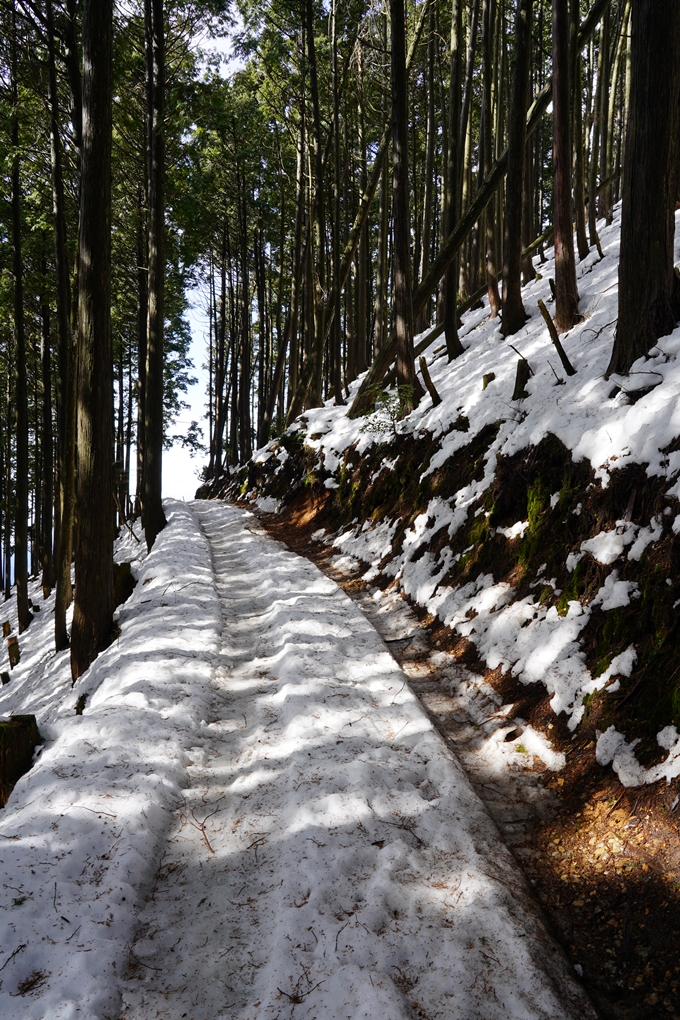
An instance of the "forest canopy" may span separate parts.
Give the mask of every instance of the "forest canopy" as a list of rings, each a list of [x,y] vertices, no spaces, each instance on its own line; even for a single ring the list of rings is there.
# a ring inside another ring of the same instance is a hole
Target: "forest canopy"
[[[406,415],[424,393],[416,368],[418,334],[443,335],[449,361],[461,356],[458,317],[485,294],[506,338],[526,321],[521,287],[537,273],[532,258],[555,245],[554,329],[566,332],[580,319],[575,264],[600,247],[597,218],[611,222],[614,205],[623,197],[621,267],[625,295],[609,371],[622,373],[680,318],[677,277],[673,265],[673,213],[677,196],[680,92],[680,13],[646,0],[390,0],[389,5],[353,0],[269,0],[229,4],[215,0],[3,0],[1,22],[0,154],[4,184],[0,218],[0,452],[1,572],[6,595],[16,580],[21,628],[29,626],[26,574],[41,571],[45,591],[57,586],[56,645],[67,647],[66,610],[72,598],[70,566],[75,553],[77,598],[72,651],[75,677],[110,638],[113,603],[113,526],[141,512],[149,547],[162,527],[162,454],[191,378],[188,289],[199,286],[208,316],[206,423],[192,422],[183,442],[200,452],[205,431],[207,481],[242,463],[304,410],[328,399],[345,404],[351,383],[367,372],[347,412],[354,416],[369,410],[386,379],[397,384],[402,414]],[[212,44],[227,39],[234,54],[228,75]],[[103,606],[92,620],[91,600]]]

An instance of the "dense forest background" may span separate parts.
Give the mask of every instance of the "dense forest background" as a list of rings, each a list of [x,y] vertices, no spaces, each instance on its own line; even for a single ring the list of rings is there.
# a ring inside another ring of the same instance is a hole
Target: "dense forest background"
[[[6,596],[17,581],[21,627],[30,623],[26,576],[41,571],[45,591],[57,585],[56,644],[65,648],[73,551],[83,602],[73,627],[87,631],[86,650],[73,653],[77,676],[110,636],[113,580],[110,549],[114,525],[141,511],[150,545],[165,522],[160,500],[162,450],[191,378],[187,288],[201,285],[209,323],[207,423],[192,423],[183,441],[200,452],[205,441],[208,481],[240,463],[308,406],[349,400],[349,384],[371,367],[348,413],[368,409],[385,376],[396,382],[404,415],[421,394],[413,337],[432,324],[444,334],[449,360],[461,354],[457,317],[485,294],[507,337],[524,325],[520,283],[531,280],[546,244],[555,244],[555,327],[567,331],[579,318],[575,263],[599,245],[597,219],[612,219],[614,204],[624,195],[621,272],[629,283],[609,370],[623,372],[678,320],[677,284],[672,262],[673,211],[677,195],[680,14],[658,11],[652,0],[422,0],[418,4],[273,0],[229,6],[216,0],[5,0],[0,7],[2,33],[0,123],[3,199],[0,210],[0,576]],[[200,49],[230,32],[240,67],[226,80]],[[92,601],[104,607],[93,622]]]

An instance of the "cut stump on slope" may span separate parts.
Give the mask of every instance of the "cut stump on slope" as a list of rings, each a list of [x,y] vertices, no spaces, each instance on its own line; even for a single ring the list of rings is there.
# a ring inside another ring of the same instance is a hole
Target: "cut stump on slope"
[[[33,756],[36,746],[43,742],[34,715],[15,715],[8,720],[0,721],[0,806],[4,807],[15,784],[33,765]]]

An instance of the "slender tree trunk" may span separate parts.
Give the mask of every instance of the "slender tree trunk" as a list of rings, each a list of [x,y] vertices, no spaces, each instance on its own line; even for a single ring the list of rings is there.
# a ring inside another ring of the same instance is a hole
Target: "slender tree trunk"
[[[333,109],[333,162],[334,166],[333,189],[333,226],[332,237],[333,285],[336,309],[340,307],[341,286],[340,275],[341,254],[340,245],[340,120],[339,113],[340,87],[338,75],[337,6],[337,0],[332,0],[332,38],[331,42]],[[331,359],[332,369],[332,384],[335,404],[344,404],[342,393],[342,372],[341,323],[339,314],[334,317],[332,328]]]
[[[5,434],[6,440],[4,463],[4,562],[4,600],[8,601],[11,596],[11,570],[12,566],[11,547],[13,513],[12,472],[11,474],[12,455],[13,410],[12,399],[12,388],[13,374],[10,370],[6,372],[6,380]],[[8,337],[8,364],[10,364],[13,352],[11,337]]]
[[[593,115],[591,133],[590,160],[590,168],[588,187],[588,225],[590,245],[598,247],[600,243],[597,231],[597,189],[601,127],[602,80],[604,65],[604,53],[602,45],[600,45],[598,58],[597,73],[597,81],[593,105]]]
[[[321,387],[324,340],[325,258],[325,210],[324,199],[323,154],[321,143],[321,121],[314,28],[314,9],[313,0],[306,0],[306,29],[310,95],[312,106],[313,186],[314,258],[314,295],[314,331],[313,342],[310,347],[310,367],[309,406],[318,406],[321,402]]]
[[[482,28],[483,80],[482,115],[480,129],[480,147],[483,157],[480,161],[480,187],[491,170],[493,160],[492,143],[492,96],[493,64],[492,60],[493,30],[495,19],[496,0],[484,0]],[[494,204],[492,195],[484,217],[485,229],[480,229],[480,238],[485,244],[485,258],[489,305],[491,317],[496,317],[499,313],[501,303],[498,288],[496,265]]]
[[[57,591],[55,606],[55,631],[57,650],[63,650],[68,644],[65,615],[72,598],[71,571],[73,516],[75,502],[73,461],[75,456],[68,416],[69,394],[74,386],[69,279],[67,255],[58,95],[55,56],[55,44],[52,0],[46,0],[45,6],[48,61],[48,93],[50,112],[51,171],[56,284],[56,314],[58,345],[57,404],[57,448],[58,486],[55,495],[55,523],[54,546],[56,553],[55,576]]]
[[[405,21],[404,0],[390,0],[392,109],[393,137],[393,191],[394,233],[393,252],[395,329],[397,340],[397,381],[402,390],[400,400],[403,415],[409,414],[415,405],[415,371],[413,347],[413,322],[411,292],[408,155],[408,117],[406,71]]]
[[[445,190],[446,198],[444,205],[447,236],[452,230],[460,214],[460,195],[459,183],[461,172],[461,152],[459,148],[460,138],[462,57],[463,53],[463,9],[462,0],[454,0],[452,7],[451,24],[449,105],[447,169]],[[458,336],[457,321],[457,303],[458,261],[456,257],[450,264],[444,278],[444,293],[445,297],[444,318],[446,346],[449,362],[463,354],[464,350]],[[424,266],[420,277],[421,281],[426,274],[427,266]]]
[[[54,584],[53,547],[53,492],[54,488],[52,406],[51,361],[50,318],[49,299],[45,291],[41,304],[42,331],[41,336],[41,360],[42,462],[42,483],[43,492],[42,507],[41,558],[43,594],[47,597]],[[42,272],[43,281],[46,285],[46,265],[43,259]]]
[[[648,352],[658,338],[673,331],[680,316],[680,285],[674,269],[674,213],[677,195],[680,119],[680,6],[659,4],[654,0],[637,0],[632,5],[631,28],[632,35],[631,96],[624,165],[619,273],[619,314],[613,351],[607,371],[627,374],[633,363]]]
[[[163,0],[146,0],[146,14],[149,19],[153,69],[152,86],[151,129],[149,143],[149,221],[148,314],[145,393],[145,445],[143,519],[147,548],[151,549],[159,532],[165,527],[166,521],[162,505],[163,393],[164,278],[165,274],[164,244],[165,98],[165,46]]]
[[[290,348],[289,387],[294,389],[296,384],[295,362],[297,351],[297,324],[302,276],[306,259],[302,247],[302,237],[304,218],[304,188],[303,167],[304,145],[304,117],[301,110],[298,131],[296,186],[296,210],[293,249],[290,302],[286,317],[283,334],[283,340],[278,349],[271,389],[263,422],[263,428],[268,436],[276,402],[282,392],[287,353]]]
[[[16,6],[13,0],[12,7],[11,68],[11,142],[13,151],[11,171],[13,272],[14,282],[14,326],[16,350],[15,372],[16,376],[16,500],[15,523],[15,576],[17,591],[18,625],[20,633],[28,627],[32,618],[28,604],[28,411],[24,312],[21,213],[21,191],[19,145],[18,74],[18,47],[16,21]]]
[[[621,19],[613,68],[607,115],[607,135],[608,141],[605,179],[610,181],[605,190],[604,203],[608,225],[612,222],[613,214],[613,185],[611,181],[614,170],[613,149],[612,145],[615,134],[615,120],[620,77],[624,60],[628,35],[628,25],[630,16],[631,0],[627,0]]]
[[[78,365],[78,517],[76,559],[76,586],[71,645],[71,667],[74,680],[81,676],[111,637],[113,606],[113,534],[112,463],[113,443],[111,414],[112,370],[110,312],[111,239],[110,234],[111,198],[112,54],[112,0],[85,0],[83,15],[83,129],[81,175]]]
[[[431,244],[431,231],[434,207],[435,165],[435,147],[437,132],[437,126],[435,120],[435,60],[436,42],[435,7],[431,4],[429,13],[426,94],[426,136],[421,241],[418,278],[422,279],[426,272],[429,264]],[[420,313],[414,327],[416,333],[422,333],[426,328],[428,323],[427,306]]]
[[[356,373],[362,373],[367,367],[368,328],[367,313],[369,242],[368,219],[364,223],[359,244],[357,264],[357,296],[355,320],[356,324],[353,347],[355,352],[355,365]],[[359,83],[358,138],[360,169],[359,180],[360,194],[365,193],[368,178],[366,152],[364,96],[363,49],[359,41]],[[338,291],[337,307],[339,308],[340,295]],[[338,262],[338,272],[340,272],[340,262]],[[339,320],[339,314],[334,320]],[[337,286],[341,285],[340,279]]]
[[[383,152],[382,165],[379,169],[380,179],[378,225],[378,240],[376,266],[376,288],[374,309],[375,313],[374,330],[374,349],[377,354],[387,341],[387,256],[390,210],[390,200],[388,184],[388,165]],[[382,121],[386,121],[387,96],[383,90],[382,99]],[[383,17],[383,40],[386,49],[387,35],[386,18]]]
[[[512,88],[508,121],[508,166],[506,184],[506,205],[504,239],[503,311],[502,332],[506,336],[515,334],[525,323],[527,316],[523,305],[521,293],[522,245],[522,206],[526,141],[526,103],[529,85],[531,52],[531,30],[532,0],[517,0],[515,25],[515,51],[512,74]]]
[[[136,231],[137,241],[136,245],[137,253],[137,426],[136,449],[136,512],[141,513],[144,492],[145,438],[145,403],[148,302],[148,227],[145,215],[145,203],[142,188],[138,190]],[[145,159],[145,183],[144,192],[148,192],[148,176]]]
[[[576,223],[577,245],[580,260],[586,258],[589,252],[589,248],[586,231],[585,194],[584,148],[582,114],[582,60],[578,54],[575,63],[574,102],[574,178],[573,197]]]
[[[602,59],[602,75],[600,95],[600,175],[600,182],[604,182],[608,176],[609,150],[610,143],[608,133],[608,126],[607,113],[609,104],[610,84],[610,51],[611,17],[610,10],[607,10],[603,19],[600,37],[600,47]],[[606,206],[606,193],[598,191],[596,197],[599,213],[608,222]]]
[[[553,0],[552,38],[553,50],[553,119],[554,209],[555,283],[556,300],[555,325],[560,332],[568,331],[578,320],[578,293],[576,279],[572,221],[571,194],[570,95],[569,82],[569,19],[566,0]]]

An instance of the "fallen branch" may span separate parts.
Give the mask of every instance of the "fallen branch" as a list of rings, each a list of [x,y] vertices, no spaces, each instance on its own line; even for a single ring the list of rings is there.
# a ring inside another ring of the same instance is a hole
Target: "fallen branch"
[[[28,944],[24,943],[19,945],[12,953],[5,962],[0,968],[0,971],[4,970],[4,969],[13,958],[21,951],[26,948]]]

